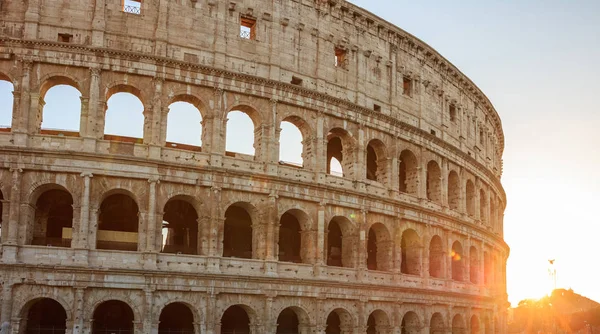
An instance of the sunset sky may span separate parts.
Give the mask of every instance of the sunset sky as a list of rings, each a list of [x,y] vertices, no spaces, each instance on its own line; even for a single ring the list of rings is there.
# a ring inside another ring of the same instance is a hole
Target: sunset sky
[[[508,292],[510,302],[515,306],[521,299],[540,297],[550,291],[547,259],[556,259],[559,287],[572,288],[576,292],[600,302],[600,285],[596,276],[600,271],[599,253],[593,245],[600,241],[600,219],[594,216],[600,205],[600,120],[600,1],[516,0],[457,1],[351,0],[356,4],[391,22],[429,44],[475,82],[494,104],[502,120],[506,140],[502,182],[509,198],[504,222],[505,240],[511,248],[508,270]],[[176,138],[188,129],[198,129],[200,122],[198,114],[181,104],[173,108],[182,108],[180,120],[170,119],[181,131],[168,134],[168,140],[200,145],[199,138]],[[46,117],[45,128],[78,128],[79,109],[75,107],[71,110],[61,110],[61,119]],[[133,136],[140,136],[141,130],[131,127],[132,120],[125,121],[109,113],[107,122]],[[64,105],[64,95],[76,96],[79,92],[69,87],[56,87],[61,93],[46,97],[46,105]],[[140,108],[138,124],[143,124],[142,106],[134,104],[124,96],[115,95],[108,104],[128,104],[130,109]],[[7,83],[0,81],[0,103],[11,98]],[[0,125],[10,123],[10,115],[0,110]],[[287,154],[293,154],[299,142],[285,143]],[[251,141],[239,140],[250,147],[241,151],[251,150]],[[235,122],[241,126],[243,119]]]

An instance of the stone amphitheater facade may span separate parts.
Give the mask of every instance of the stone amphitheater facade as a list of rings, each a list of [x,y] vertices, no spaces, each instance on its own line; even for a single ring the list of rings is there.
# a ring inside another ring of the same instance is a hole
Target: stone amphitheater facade
[[[500,181],[504,140],[500,118],[488,99],[469,79],[427,44],[367,11],[342,0],[169,0],[21,1],[0,1],[0,78],[14,85],[12,125],[0,131],[1,264],[1,322],[6,333],[38,333],[44,326],[65,333],[505,333],[507,299],[505,270],[509,249],[503,239],[503,213],[507,200]],[[45,94],[52,86],[67,84],[81,92],[80,130],[76,133],[41,129]],[[144,105],[143,139],[104,135],[106,101],[119,91],[136,95]],[[202,115],[202,147],[175,145],[166,141],[168,105],[179,100],[192,103]],[[248,114],[254,123],[254,156],[225,152],[227,114],[235,109]],[[295,124],[303,135],[302,167],[279,161],[279,133],[282,120]],[[331,158],[341,161],[343,176],[329,172]],[[174,227],[164,245],[164,220]]]

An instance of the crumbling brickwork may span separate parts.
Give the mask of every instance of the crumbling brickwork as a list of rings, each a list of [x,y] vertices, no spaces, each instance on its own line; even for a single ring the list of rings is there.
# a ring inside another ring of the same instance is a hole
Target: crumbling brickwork
[[[455,67],[418,38],[343,0],[132,1],[102,0],[87,2],[26,0],[0,2],[0,78],[14,85],[12,125],[0,131],[1,264],[0,322],[9,324],[11,333],[26,333],[47,325],[68,333],[103,333],[113,328],[137,333],[254,333],[506,333],[506,262],[509,251],[502,234],[506,197],[500,181],[504,140],[499,116],[483,93]],[[80,131],[43,130],[41,126],[46,91],[57,85],[71,85],[81,93]],[[135,95],[144,106],[143,137],[138,139],[104,134],[108,98],[121,91]],[[166,143],[168,105],[178,101],[190,102],[202,115],[202,147]],[[230,111],[246,112],[254,124],[254,156],[225,151],[227,116]],[[279,162],[281,121],[294,123],[303,135],[302,167]],[[331,157],[340,161],[343,176],[329,171]]]

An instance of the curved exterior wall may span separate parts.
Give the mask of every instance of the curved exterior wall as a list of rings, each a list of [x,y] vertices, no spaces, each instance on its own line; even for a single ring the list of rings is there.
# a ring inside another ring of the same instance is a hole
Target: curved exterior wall
[[[11,323],[13,333],[22,333],[30,302],[42,297],[56,299],[67,312],[67,333],[90,333],[95,306],[109,299],[123,300],[133,309],[135,333],[157,333],[162,307],[178,300],[192,309],[196,333],[220,333],[222,313],[231,305],[245,305],[253,333],[275,333],[279,311],[294,306],[301,312],[301,333],[325,333],[328,313],[343,310],[343,333],[366,333],[369,315],[377,312],[379,333],[430,333],[468,332],[505,333],[507,297],[504,273],[509,250],[503,239],[503,213],[507,200],[500,181],[504,140],[500,119],[488,99],[472,82],[428,45],[368,12],[344,1],[304,0],[258,1],[170,0],[142,1],[140,15],[124,13],[121,0],[84,1],[0,1],[0,78],[14,84],[13,126],[0,132],[0,190],[2,194],[1,321]],[[138,251],[96,250],[101,202],[116,193],[131,195],[139,208]],[[72,242],[69,248],[31,245],[31,233],[36,227],[36,202],[47,189],[65,189],[73,198]],[[198,255],[160,253],[162,215],[168,200],[182,197],[198,212]],[[62,133],[40,130],[45,91],[55,84],[71,84],[82,93],[80,133]],[[103,135],[106,100],[120,90],[136,94],[144,105],[144,136],[138,142]],[[203,148],[175,147],[166,143],[168,105],[174,101],[192,101],[202,113]],[[224,212],[233,204],[248,208],[252,221],[252,259],[223,257]],[[243,110],[255,121],[255,157],[225,153],[226,116],[230,110]],[[280,217],[291,208],[302,213],[302,263],[278,262]],[[279,163],[279,124],[291,119],[304,134],[303,168]],[[344,267],[328,266],[326,250],[329,221],[343,221]],[[339,133],[344,147],[344,178],[326,173],[328,132]],[[389,255],[378,260],[379,271],[367,268],[369,229],[375,226],[387,238],[377,249]],[[410,151],[416,160],[411,194],[399,190],[402,152]],[[367,145],[377,139],[378,181],[366,179]],[[410,256],[418,273],[403,273],[402,238],[412,233]],[[430,244],[436,236],[441,242],[439,274],[430,274]],[[256,20],[255,40],[240,39],[240,17]],[[453,279],[453,261],[462,263],[462,279]],[[335,49],[344,54],[343,64],[335,65]],[[462,254],[451,254],[456,241],[461,244]],[[72,35],[70,42],[60,41],[59,34]],[[416,321],[406,321],[407,315],[417,314]]]

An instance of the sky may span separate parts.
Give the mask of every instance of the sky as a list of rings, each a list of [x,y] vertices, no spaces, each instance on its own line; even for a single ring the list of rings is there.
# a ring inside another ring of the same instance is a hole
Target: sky
[[[538,298],[549,292],[552,286],[548,273],[548,259],[556,259],[557,287],[572,288],[575,292],[600,301],[600,288],[596,275],[600,274],[599,253],[592,247],[599,238],[599,219],[595,217],[596,204],[600,206],[600,179],[597,175],[600,158],[600,113],[598,103],[600,84],[600,1],[515,0],[457,1],[351,0],[356,4],[391,22],[429,44],[477,84],[493,103],[501,118],[505,135],[504,170],[502,181],[509,199],[504,221],[505,239],[511,249],[507,270],[509,301],[514,305],[524,298]],[[67,86],[55,86],[46,95],[43,128],[79,129],[79,92]],[[141,103],[127,94],[115,94],[108,102],[106,133],[140,137],[143,120]],[[201,115],[192,105],[181,102],[171,105],[168,121],[170,125],[166,141],[201,145]],[[230,113],[226,138],[236,138],[234,143],[228,142],[226,150],[252,154],[252,132],[244,134],[252,120],[243,113]],[[283,123],[281,160],[301,164],[301,136],[295,126]],[[10,124],[10,114],[1,111],[12,105],[11,87],[0,80],[0,126]],[[130,124],[141,124],[136,129]]]

